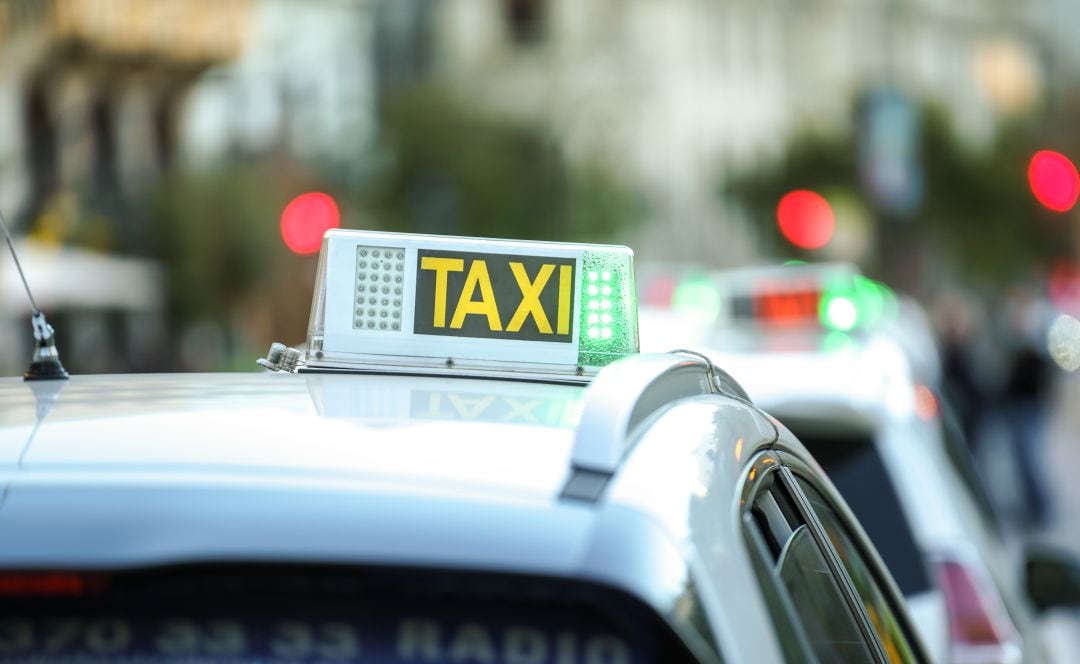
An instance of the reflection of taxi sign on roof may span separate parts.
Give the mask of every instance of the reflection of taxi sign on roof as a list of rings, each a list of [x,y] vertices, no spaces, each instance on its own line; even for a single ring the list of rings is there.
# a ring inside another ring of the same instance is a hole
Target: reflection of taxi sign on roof
[[[638,350],[633,254],[627,247],[445,237],[360,231],[333,230],[324,238],[309,329],[307,368],[384,369],[388,366],[450,370],[457,372],[502,370],[568,376],[588,374],[616,359]]]

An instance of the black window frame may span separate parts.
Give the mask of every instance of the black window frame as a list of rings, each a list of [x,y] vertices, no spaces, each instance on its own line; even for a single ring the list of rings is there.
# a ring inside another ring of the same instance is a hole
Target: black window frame
[[[806,495],[798,485],[796,478],[803,480],[820,493],[839,520],[882,592],[901,628],[907,643],[916,660],[924,662],[930,661],[922,644],[921,639],[907,611],[904,597],[880,555],[837,489],[813,467],[789,452],[779,452],[779,459],[787,476],[790,491],[796,494],[803,503],[802,507],[816,525],[815,531],[823,540],[835,562],[839,566],[856,601],[862,602],[849,575],[843,567],[843,563],[838,553],[829,541],[827,533]],[[869,626],[873,628],[866,616]],[[884,646],[881,651],[884,656]]]
[[[852,531],[839,512],[830,502],[823,492],[819,491],[811,481],[799,474],[793,473],[795,478],[827,534],[831,532],[830,541],[836,538],[840,542],[833,542],[833,546],[856,588],[888,654],[890,644],[894,649],[891,653],[907,664],[916,661],[910,635],[905,632],[903,623],[900,617],[902,609],[890,595],[889,589],[875,569],[857,534]],[[873,620],[875,614],[879,616],[877,622]],[[861,587],[856,577],[862,579]]]
[[[765,540],[762,527],[753,512],[755,503],[761,491],[768,491],[777,480],[793,501],[799,517],[807,527],[841,593],[847,610],[853,619],[872,658],[884,664],[888,662],[884,648],[877,635],[853,584],[820,523],[791,473],[777,452],[763,451],[751,461],[740,492],[742,531],[762,587],[771,617],[777,630],[785,657],[793,661],[816,661],[814,653],[786,590],[780,586],[774,574],[775,553]],[[796,650],[800,660],[792,660]],[[911,634],[905,622],[905,635]]]

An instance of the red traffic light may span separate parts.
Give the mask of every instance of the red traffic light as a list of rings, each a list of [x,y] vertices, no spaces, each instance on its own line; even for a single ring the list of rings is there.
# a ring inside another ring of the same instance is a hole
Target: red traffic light
[[[1033,194],[1042,205],[1055,212],[1067,212],[1075,205],[1080,194],[1080,177],[1074,164],[1064,155],[1055,151],[1043,150],[1034,154],[1028,168],[1028,179]]]
[[[319,251],[323,236],[326,231],[340,226],[339,211],[336,203],[333,198],[326,194],[317,192],[309,192],[296,197],[286,206],[281,218],[281,233],[286,246],[295,253],[304,255]]]
[[[826,245],[831,240],[835,227],[835,218],[831,205],[820,195],[810,190],[795,190],[784,195],[777,206],[777,219],[780,231],[789,242],[802,249],[818,249]]]

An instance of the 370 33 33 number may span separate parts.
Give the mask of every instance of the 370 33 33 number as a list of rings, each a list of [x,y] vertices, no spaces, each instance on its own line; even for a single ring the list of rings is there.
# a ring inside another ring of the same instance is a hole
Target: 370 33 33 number
[[[0,655],[24,654],[28,652],[55,653],[70,651],[78,651],[96,655],[107,655],[120,653],[130,648],[134,635],[131,625],[123,620],[105,618],[90,621],[57,619],[39,622],[26,620],[0,620]]]
[[[35,654],[61,654],[116,655],[140,648],[165,656],[238,656],[256,649],[266,651],[269,655],[287,660],[302,660],[312,658],[324,660],[347,660],[359,656],[362,648],[357,628],[348,624],[335,622],[309,623],[298,621],[281,621],[276,623],[254,643],[252,637],[240,622],[229,620],[194,621],[190,620],[157,620],[150,629],[140,624],[140,635],[132,623],[117,619],[82,620],[74,619],[40,620],[0,620],[0,656]]]

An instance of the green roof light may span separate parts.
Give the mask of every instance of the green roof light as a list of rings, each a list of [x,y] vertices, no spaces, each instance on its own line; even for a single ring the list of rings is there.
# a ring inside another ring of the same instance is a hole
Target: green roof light
[[[822,299],[822,322],[828,329],[844,332],[854,329],[858,322],[859,312],[855,301],[847,296],[833,295]]]
[[[632,253],[621,251],[586,251],[583,256],[584,288],[581,299],[579,356],[578,365],[592,367],[603,366],[621,357],[638,351],[637,306]]]
[[[832,280],[827,286],[822,294],[819,309],[819,317],[823,325],[830,330],[847,332],[859,327],[871,326],[895,317],[897,308],[895,295],[891,289],[879,282],[857,274],[850,277]]]
[[[857,312],[857,321],[860,326],[873,324],[879,321],[883,315],[885,306],[885,298],[877,283],[860,275],[856,275],[852,278],[854,282],[853,297]]]

